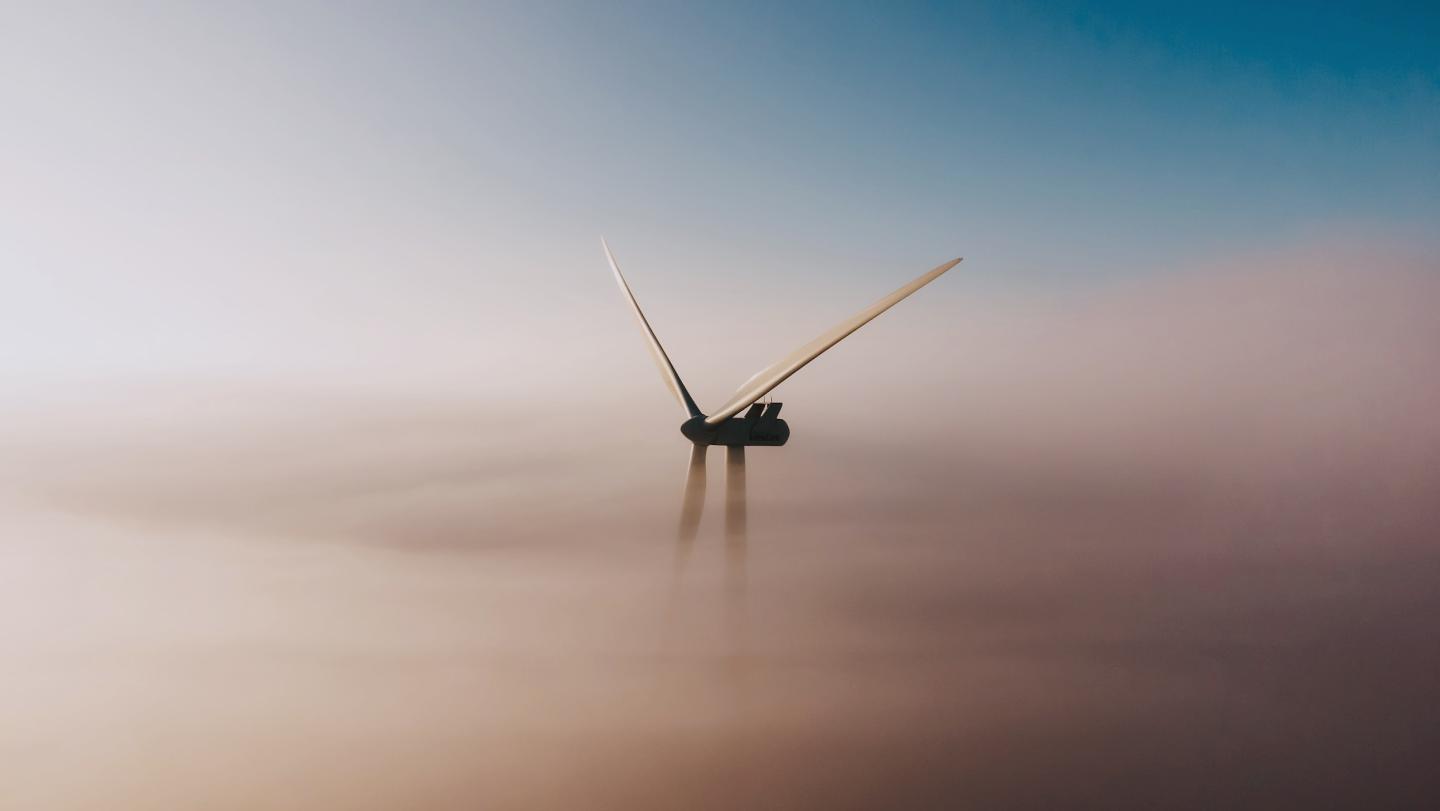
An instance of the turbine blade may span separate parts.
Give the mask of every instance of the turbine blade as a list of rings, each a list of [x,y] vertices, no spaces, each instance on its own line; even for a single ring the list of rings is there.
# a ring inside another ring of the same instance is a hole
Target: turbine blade
[[[706,445],[691,445],[690,457],[682,503],[682,508],[678,530],[677,567],[682,565],[696,536],[703,507],[706,487]]]
[[[645,334],[655,360],[668,386],[686,410],[690,417],[701,416],[700,411],[688,392],[650,325],[622,274],[606,241],[602,238],[602,244],[608,261],[617,282],[633,311]]]
[[[706,486],[706,446],[692,444],[682,501],[670,592],[664,617],[661,638],[661,652],[665,655],[669,651],[677,618],[677,611],[682,577],[693,547],[703,506]]]
[[[718,425],[748,407],[818,356],[885,311],[961,262],[963,258],[957,258],[933,269],[891,293],[859,313],[838,324],[815,339],[753,376],[722,406],[705,420],[709,424]]]

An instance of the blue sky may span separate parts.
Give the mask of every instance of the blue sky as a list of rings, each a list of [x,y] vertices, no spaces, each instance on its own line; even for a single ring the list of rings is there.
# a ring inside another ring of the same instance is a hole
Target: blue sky
[[[0,166],[10,181],[0,193],[0,259],[6,266],[10,338],[7,358],[33,370],[103,345],[105,351],[152,358],[188,345],[222,358],[221,343],[250,346],[254,323],[276,337],[307,330],[304,345],[352,345],[343,323],[390,323],[456,333],[535,317],[531,301],[558,303],[570,314],[606,291],[596,237],[607,234],[645,301],[671,307],[732,290],[837,288],[849,303],[959,253],[973,285],[1085,284],[1185,268],[1254,248],[1356,232],[1399,243],[1427,243],[1440,205],[1440,13],[1425,5],[1217,4],[1181,10],[1138,4],[422,4],[274,4],[13,5],[0,32]],[[80,321],[97,331],[82,339],[43,331]]]
[[[460,199],[505,191],[513,217],[601,226],[620,235],[640,219],[647,239],[674,231],[775,245],[839,242],[836,252],[893,252],[895,241],[964,242],[963,249],[1002,259],[1010,271],[1047,275],[1175,263],[1177,255],[1339,224],[1416,229],[1434,221],[1440,204],[1440,60],[1433,46],[1440,28],[1433,10],[1294,6],[1251,9],[1248,4],[1175,13],[1131,8],[836,4],[531,6],[507,10],[439,9],[300,24],[281,45],[293,53],[312,50],[310,68],[353,95],[402,150],[434,164]]]
[[[450,84],[461,101],[439,117],[459,165],[498,163],[518,194],[567,215],[624,230],[628,215],[672,229],[722,232],[767,243],[840,240],[852,251],[864,244],[955,235],[975,250],[1028,273],[1065,273],[1058,261],[1083,249],[1082,272],[1174,262],[1177,255],[1339,224],[1416,229],[1434,221],[1440,201],[1440,59],[1436,54],[1437,14],[1421,10],[1232,7],[1180,13],[1110,9],[799,4],[591,8],[500,15],[499,27],[517,31],[514,50],[477,56],[463,25],[437,41],[428,23],[411,20],[394,53],[425,87]],[[490,116],[489,99],[464,101],[466,73],[500,72],[507,116]],[[478,29],[497,23],[496,15],[460,15]]]

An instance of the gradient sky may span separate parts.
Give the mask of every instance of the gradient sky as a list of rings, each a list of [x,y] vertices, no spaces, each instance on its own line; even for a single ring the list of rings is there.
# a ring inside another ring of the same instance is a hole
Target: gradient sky
[[[592,303],[608,283],[595,244],[606,233],[645,303],[663,324],[713,318],[712,339],[738,321],[765,324],[762,299],[794,297],[817,304],[816,328],[945,258],[964,253],[967,291],[1020,284],[1086,285],[1205,264],[1256,247],[1356,232],[1423,247],[1440,210],[1440,18],[1430,6],[1213,4],[1186,10],[1087,4],[550,4],[138,4],[43,4],[9,4],[0,14],[0,268],[0,373],[13,390],[43,378],[206,370],[331,369],[424,345],[462,347],[436,373],[520,372],[524,364],[493,346],[526,329],[574,344],[612,324]],[[717,302],[744,303],[720,321]],[[748,356],[731,374],[769,362]],[[776,331],[776,343],[807,338]]]

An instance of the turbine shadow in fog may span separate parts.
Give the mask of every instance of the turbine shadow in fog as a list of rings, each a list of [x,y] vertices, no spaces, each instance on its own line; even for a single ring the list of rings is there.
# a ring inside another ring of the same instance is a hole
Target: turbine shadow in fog
[[[663,379],[688,415],[679,430],[692,444],[677,535],[674,593],[692,550],[702,512],[706,485],[706,451],[710,445],[726,446],[726,592],[730,628],[738,647],[743,635],[747,543],[746,446],[782,446],[789,440],[789,425],[778,417],[783,404],[776,402],[761,404],[759,400],[801,368],[871,320],[958,264],[961,257],[940,265],[898,289],[743,382],[733,396],[711,415],[704,415],[693,400],[642,311],[603,237],[602,247],[619,286],[641,326]]]

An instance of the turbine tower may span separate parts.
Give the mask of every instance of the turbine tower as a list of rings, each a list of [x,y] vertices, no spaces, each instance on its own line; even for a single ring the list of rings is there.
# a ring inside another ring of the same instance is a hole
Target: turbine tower
[[[728,554],[732,576],[743,568],[746,527],[745,450],[747,446],[783,446],[789,438],[788,424],[778,418],[782,403],[760,404],[759,400],[801,368],[870,321],[961,262],[961,257],[941,264],[840,323],[745,381],[731,398],[709,415],[702,413],[685,386],[623,276],[605,239],[601,243],[617,282],[644,333],[663,378],[688,416],[679,430],[692,444],[678,530],[677,566],[683,564],[696,535],[703,506],[706,483],[706,452],[710,445],[726,446],[726,498],[725,521]]]

